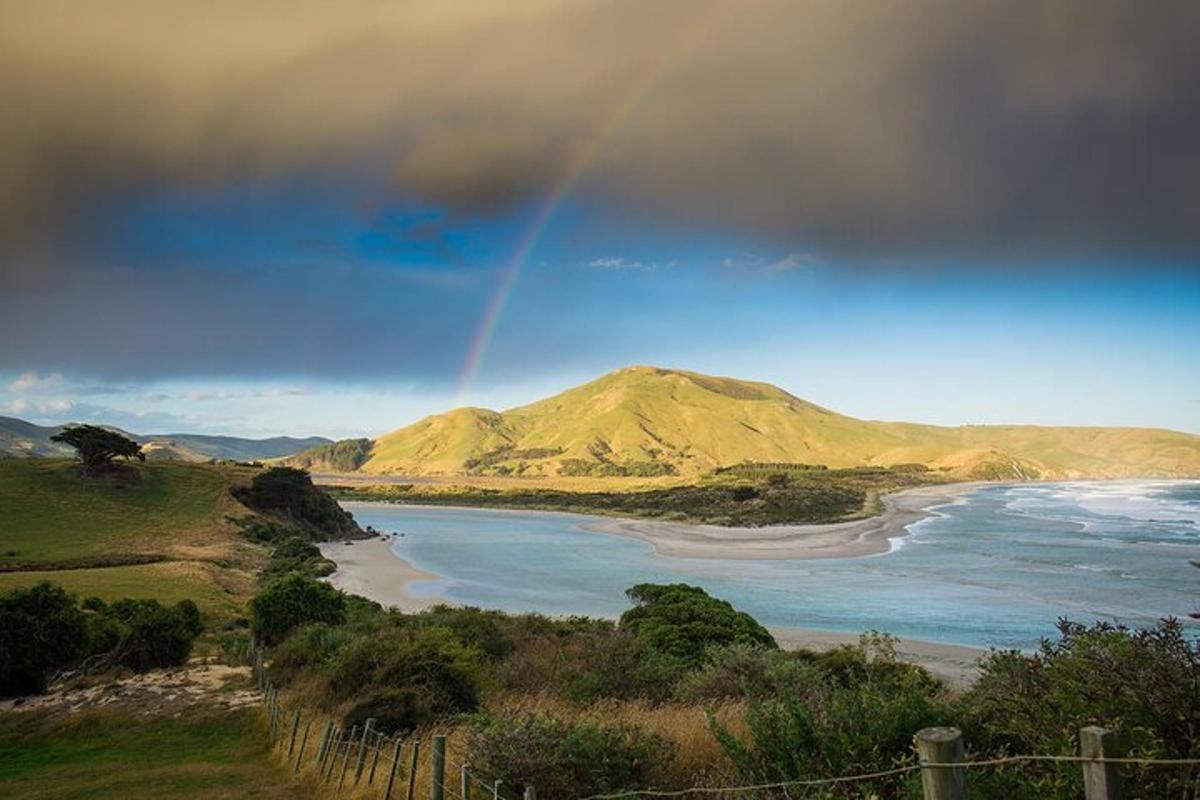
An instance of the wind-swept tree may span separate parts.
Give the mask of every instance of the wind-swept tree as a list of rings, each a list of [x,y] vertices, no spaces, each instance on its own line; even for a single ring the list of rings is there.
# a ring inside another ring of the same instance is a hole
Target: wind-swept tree
[[[117,458],[145,460],[145,455],[138,443],[120,433],[102,427],[90,425],[75,425],[67,428],[51,437],[52,441],[66,444],[74,448],[81,463],[83,475],[92,475],[109,466]]]

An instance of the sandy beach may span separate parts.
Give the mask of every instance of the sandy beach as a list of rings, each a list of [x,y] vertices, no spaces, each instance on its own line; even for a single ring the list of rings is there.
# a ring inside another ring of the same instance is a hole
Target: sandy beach
[[[410,591],[410,583],[425,580],[438,580],[439,576],[418,569],[392,553],[390,541],[375,539],[320,544],[320,549],[323,555],[336,563],[339,567],[328,579],[329,583],[340,589],[407,612],[419,611],[447,601],[434,597],[430,598],[413,596]]]
[[[633,537],[650,543],[660,555],[687,558],[740,559],[811,559],[857,557],[888,552],[891,548],[890,539],[906,535],[905,527],[930,515],[930,508],[952,502],[960,495],[979,487],[982,483],[954,483],[909,489],[886,495],[882,498],[883,513],[866,519],[831,524],[771,526],[753,528],[701,525],[643,520],[598,518],[581,526],[586,530]]]

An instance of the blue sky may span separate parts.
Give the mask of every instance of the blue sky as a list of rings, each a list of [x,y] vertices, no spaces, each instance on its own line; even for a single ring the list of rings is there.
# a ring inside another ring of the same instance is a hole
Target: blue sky
[[[1152,6],[1072,0],[1036,11],[1022,4],[805,4],[760,0],[662,0],[649,14],[642,3],[401,3],[153,5],[116,0],[108,4],[27,4],[0,29],[0,98],[21,111],[0,132],[0,412],[42,422],[103,421],[141,432],[372,435],[463,403],[504,409],[637,362],[770,381],[801,397],[854,416],[951,424],[1005,422],[1158,426],[1200,432],[1200,319],[1200,63],[1193,41],[1200,5],[1173,0]],[[530,239],[476,372],[467,364],[487,311]]]

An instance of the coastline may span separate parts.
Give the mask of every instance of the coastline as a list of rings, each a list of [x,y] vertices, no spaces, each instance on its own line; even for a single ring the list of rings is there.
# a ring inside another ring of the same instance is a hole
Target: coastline
[[[411,584],[418,581],[441,580],[440,576],[418,569],[392,552],[390,539],[373,538],[348,542],[327,542],[319,545],[322,555],[337,564],[337,570],[326,578],[327,582],[340,590],[358,595],[405,612],[418,612],[439,604],[452,604],[446,600],[435,596],[431,597],[416,596],[411,593]]]
[[[359,595],[407,613],[417,613],[439,604],[454,605],[452,601],[436,595],[426,596],[413,595],[413,582],[442,580],[440,576],[419,569],[393,553],[390,540],[377,538],[348,544],[341,542],[320,544],[324,556],[334,561],[338,568],[326,581],[344,591]],[[987,651],[982,648],[901,638],[897,644],[897,655],[900,660],[921,666],[953,688],[961,689],[970,685],[979,674],[978,661]],[[858,643],[858,634],[789,627],[769,627],[782,648],[823,651]]]
[[[890,540],[908,535],[906,527],[934,514],[933,508],[954,502],[960,495],[990,484],[981,481],[915,487],[881,496],[882,513],[864,519],[838,523],[748,527],[728,527],[644,520],[599,518],[581,525],[584,530],[632,537],[649,543],[659,555],[683,558],[735,560],[760,560],[765,559],[802,560],[855,557],[887,553],[893,548]]]

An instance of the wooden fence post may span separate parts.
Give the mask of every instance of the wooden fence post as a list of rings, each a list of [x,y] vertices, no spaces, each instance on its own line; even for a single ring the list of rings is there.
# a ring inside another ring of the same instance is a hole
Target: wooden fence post
[[[346,730],[336,727],[334,729],[334,741],[330,742],[329,750],[325,752],[325,768],[322,772],[322,780],[329,780],[329,778],[334,777],[334,766],[337,762],[337,748],[342,746],[342,739],[346,738]]]
[[[415,788],[415,783],[417,771],[419,747],[419,741],[414,739],[411,745],[410,763],[407,776],[406,789],[406,800],[414,800]]]
[[[460,767],[460,792],[461,800],[470,800],[471,788],[470,781],[469,768],[469,764],[465,764]]]
[[[355,768],[354,785],[357,785],[361,779],[365,764],[367,743],[372,734],[372,729],[375,721],[374,718],[369,718],[365,723]]]
[[[432,742],[431,758],[430,765],[431,769],[430,800],[443,800],[444,794],[445,752],[446,737],[442,735],[434,735]]]
[[[924,728],[916,734],[916,742],[921,764],[958,764],[964,761],[964,746],[960,729],[947,727]],[[921,773],[925,800],[967,800],[966,768],[961,766],[922,766]]]
[[[367,785],[372,786],[383,747],[383,742],[386,737],[381,733],[376,733],[376,739],[374,747],[374,751],[368,777]]]
[[[492,789],[492,796],[493,800],[499,800],[500,796],[500,787],[503,782],[500,778],[494,781]]]
[[[391,800],[393,786],[399,766],[399,762],[401,753],[402,738],[397,734],[394,750],[392,764],[384,795],[384,800]]]
[[[296,741],[299,729],[300,717],[299,709],[294,712],[287,754],[287,758],[291,759],[294,753]]]
[[[1116,764],[1091,761],[1084,761],[1082,767],[1086,800],[1118,800],[1118,776]],[[1090,759],[1103,759],[1114,756],[1115,732],[1094,725],[1080,729],[1080,742],[1081,756]]]
[[[311,730],[312,724],[311,719],[306,722],[299,749],[296,756],[294,766],[294,774],[298,774],[300,769],[304,754]]]
[[[318,776],[323,774],[325,762],[333,741],[334,725],[332,720],[327,720],[323,735],[317,751],[316,758],[318,765]]]
[[[354,725],[346,741],[345,753],[338,782],[339,791],[344,783],[349,767],[352,749],[357,736],[358,726]]]

